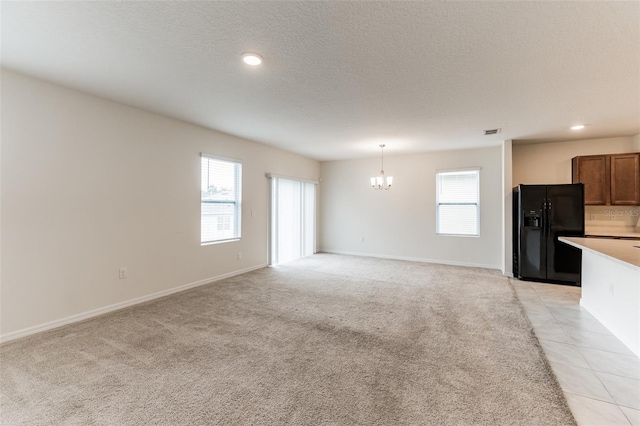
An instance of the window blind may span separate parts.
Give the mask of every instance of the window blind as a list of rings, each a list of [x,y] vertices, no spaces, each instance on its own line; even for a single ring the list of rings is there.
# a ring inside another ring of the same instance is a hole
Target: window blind
[[[241,238],[242,163],[207,156],[203,154],[201,158],[201,244],[205,244],[237,239]]]
[[[479,170],[462,170],[456,171],[438,172],[436,176],[437,192],[436,234],[479,236]]]

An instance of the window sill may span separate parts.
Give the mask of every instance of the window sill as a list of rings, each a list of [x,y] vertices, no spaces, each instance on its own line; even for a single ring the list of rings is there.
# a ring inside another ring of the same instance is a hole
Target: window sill
[[[201,243],[201,246],[205,246],[221,244],[231,242],[240,241],[241,238],[234,238],[232,239],[228,239],[216,241],[204,242]]]

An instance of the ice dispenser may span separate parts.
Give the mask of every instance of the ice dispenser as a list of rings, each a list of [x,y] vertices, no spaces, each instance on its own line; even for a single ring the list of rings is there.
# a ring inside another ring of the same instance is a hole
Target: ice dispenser
[[[538,227],[538,228],[542,226],[541,214],[539,212],[535,211],[531,211],[529,212],[525,212],[524,217],[524,226],[527,227]]]

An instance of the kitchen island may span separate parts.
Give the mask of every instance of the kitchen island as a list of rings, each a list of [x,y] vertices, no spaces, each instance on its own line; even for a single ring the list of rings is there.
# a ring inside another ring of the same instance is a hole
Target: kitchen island
[[[640,241],[634,240],[562,237],[558,240],[582,250],[582,288],[580,305],[605,326],[623,343],[640,358]]]

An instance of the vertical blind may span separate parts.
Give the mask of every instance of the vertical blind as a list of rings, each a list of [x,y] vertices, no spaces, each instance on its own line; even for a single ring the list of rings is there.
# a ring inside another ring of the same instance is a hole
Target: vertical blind
[[[202,153],[201,160],[201,244],[204,244],[229,240],[239,239],[241,235],[241,200],[242,178],[242,163],[207,156]]]
[[[436,176],[437,192],[436,233],[439,234],[456,235],[479,236],[479,170],[470,170],[438,172]]]
[[[313,254],[315,250],[315,184],[291,179],[272,177],[271,218],[271,264],[275,265]]]

